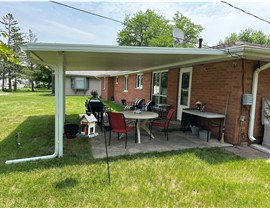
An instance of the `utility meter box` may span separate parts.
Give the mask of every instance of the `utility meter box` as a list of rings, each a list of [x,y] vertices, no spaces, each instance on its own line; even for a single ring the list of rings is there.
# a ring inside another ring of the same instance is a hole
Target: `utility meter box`
[[[253,98],[252,94],[243,94],[242,99],[242,105],[252,105],[253,101]]]

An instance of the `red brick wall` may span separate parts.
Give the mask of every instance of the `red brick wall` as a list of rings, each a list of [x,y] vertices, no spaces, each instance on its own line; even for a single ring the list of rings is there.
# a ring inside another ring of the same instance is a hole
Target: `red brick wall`
[[[119,76],[118,79],[118,85],[114,80],[114,97],[116,102],[121,103],[121,99],[126,99],[127,102],[132,102],[137,98],[141,98],[145,99],[145,101],[149,100],[151,96],[151,85],[152,79],[151,72],[146,72],[148,73],[143,73],[143,88],[141,89],[136,89],[136,78],[137,74],[132,74],[128,75],[128,92],[124,92],[124,76]]]
[[[190,107],[195,107],[195,103],[199,100],[205,103],[205,110],[208,111],[224,114],[226,106],[227,95],[229,97],[229,101],[225,132],[225,141],[233,144],[237,144],[241,141],[248,141],[248,136],[247,136],[249,121],[250,106],[242,106],[242,94],[245,93],[251,94],[252,88],[253,70],[255,61],[244,61],[244,67],[242,67],[242,60],[233,60],[235,61],[230,61],[193,66],[192,79],[191,96]],[[129,83],[128,92],[124,92],[124,76],[118,76],[118,84],[116,84],[116,78],[108,80],[106,86],[108,93],[106,94],[102,89],[102,97],[106,97],[106,99],[110,99],[112,93],[113,94],[116,102],[121,103],[121,99],[125,99],[129,102],[133,102],[138,96],[147,100],[151,98],[152,72],[143,73],[143,89],[135,89],[136,74],[129,75]],[[266,70],[260,73],[259,80],[257,100],[254,135],[260,143],[262,137],[263,131],[261,123],[261,99],[270,95],[270,70]],[[178,103],[179,69],[170,69],[168,72],[168,88],[167,103],[172,105],[177,109]],[[213,128],[212,133],[214,137],[219,137],[218,128]],[[202,126],[207,127],[207,120],[200,119]],[[241,124],[240,119],[241,115],[245,116],[245,120]],[[244,78],[244,84],[242,81]]]
[[[209,111],[223,114],[225,112],[226,100],[228,94],[229,96],[229,101],[226,124],[225,135],[225,140],[230,143],[237,144],[241,141],[248,141],[248,134],[247,136],[249,120],[250,106],[242,106],[242,94],[245,93],[251,94],[252,90],[253,69],[256,62],[252,61],[244,61],[244,69],[243,69],[241,60],[237,60],[233,61],[229,61],[220,63],[207,64],[193,67],[191,98],[191,107],[195,107],[195,103],[198,99],[204,103],[206,111]],[[259,81],[256,111],[255,125],[254,132],[254,136],[258,138],[259,142],[262,135],[261,116],[261,97],[269,95],[269,89],[270,73],[269,70],[261,72]],[[241,114],[245,116],[245,119],[241,124],[240,119]],[[218,134],[217,129],[212,132],[217,138]],[[202,125],[206,126],[207,125],[206,121],[202,120]],[[244,79],[244,83],[242,82],[242,78]]]
[[[261,102],[263,97],[270,97],[270,68],[259,73],[259,80],[257,98],[256,107],[255,120],[254,137],[260,142],[262,141],[263,131],[263,127],[261,124],[261,114],[262,104]]]
[[[192,76],[191,98],[190,107],[196,107],[195,103],[199,100],[205,104],[205,110],[207,111],[224,114],[226,106],[227,95],[229,97],[229,101],[225,133],[226,137],[226,141],[233,143],[237,143],[237,132],[236,130],[239,126],[238,122],[240,114],[241,90],[241,79],[242,71],[240,66],[240,62],[235,61],[234,64],[231,62],[225,62],[219,63],[207,64],[200,66],[194,66]],[[213,129],[212,134],[216,137],[218,137],[218,129]],[[206,120],[200,119],[202,125],[206,128],[207,124]]]
[[[114,96],[114,79],[116,78],[112,77],[105,77],[104,79],[104,76],[101,80],[101,95],[102,99],[107,100],[111,100],[112,96]],[[104,86],[104,81],[105,83],[105,89]]]
[[[168,70],[168,76],[167,93],[168,91],[167,98],[167,104],[170,104],[173,108],[177,109],[178,96],[179,80],[179,68],[175,68],[177,69],[172,69]]]
[[[134,74],[128,75],[128,80],[129,84],[128,88],[128,92],[124,92],[124,76],[119,76],[118,79],[118,83],[117,85],[114,81],[115,97],[115,101],[121,103],[121,99],[125,99],[129,102],[131,102],[135,100],[135,98],[139,97],[144,98],[147,102],[147,100],[151,99],[152,73],[150,72],[146,72],[148,73],[143,73],[143,88],[141,89],[137,89],[135,88],[136,78],[136,74]],[[167,93],[168,91],[167,99],[167,103],[173,106],[173,107],[177,107],[178,90],[179,70],[180,69],[171,69],[169,70],[168,71],[168,78]]]

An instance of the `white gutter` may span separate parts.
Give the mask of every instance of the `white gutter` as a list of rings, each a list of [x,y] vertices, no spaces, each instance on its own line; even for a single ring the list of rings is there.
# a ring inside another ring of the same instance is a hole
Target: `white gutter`
[[[28,43],[25,45],[21,46],[22,50],[26,51],[30,51],[32,52],[37,51],[56,52],[61,51],[70,52],[68,51],[75,52],[84,52],[107,53],[119,53],[128,54],[132,53],[143,54],[179,54],[177,55],[184,54],[190,54],[213,55],[224,55],[224,51],[218,49],[200,48],[202,49],[194,48],[181,48],[159,47],[152,47],[130,46],[125,46],[103,45],[81,44],[52,43]]]
[[[63,135],[64,117],[65,113],[64,112],[64,81],[64,55],[61,51],[58,54],[58,68],[55,68],[55,150],[53,154],[51,155],[39,156],[35,157],[16,159],[12,160],[8,160],[4,163],[7,164],[18,163],[23,162],[34,161],[44,159],[52,159],[58,157],[62,157],[63,155]]]
[[[252,93],[253,99],[251,108],[250,112],[249,127],[248,132],[248,136],[251,142],[257,141],[253,134],[254,132],[254,123],[255,117],[256,105],[256,101],[257,93],[258,83],[259,73],[264,70],[268,68],[270,68],[270,62],[264,65],[259,68],[258,68],[254,71],[253,80],[252,89]]]
[[[59,133],[59,129],[57,128],[55,128],[55,149],[53,154],[51,155],[39,156],[35,157],[25,158],[10,160],[8,160],[4,163],[6,164],[10,164],[24,162],[35,161],[45,159],[51,159],[55,158],[59,156],[59,137],[58,139]],[[58,113],[57,114],[58,105],[59,105],[57,101],[59,99],[54,99],[56,100],[55,103],[56,113],[55,120],[56,126],[59,122],[59,119],[57,115]],[[59,84],[57,84],[54,86],[58,89],[55,89],[55,93],[55,97],[57,97],[57,94],[56,93],[59,92]],[[55,71],[55,79],[59,79],[59,72],[57,71]],[[63,107],[62,105],[61,107]]]
[[[52,159],[57,157],[58,155],[58,142],[55,142],[55,150],[54,154],[50,155],[42,156],[33,157],[29,158],[25,158],[12,160],[8,160],[4,163],[7,164],[18,163],[23,162],[34,161],[44,159]]]

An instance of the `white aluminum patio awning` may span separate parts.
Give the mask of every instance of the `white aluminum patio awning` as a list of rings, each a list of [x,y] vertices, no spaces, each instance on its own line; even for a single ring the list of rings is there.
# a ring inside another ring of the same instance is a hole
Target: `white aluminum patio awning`
[[[55,152],[51,155],[7,161],[6,163],[12,163],[51,158],[63,156],[63,131],[65,111],[65,105],[64,82],[65,71],[79,70],[94,71],[149,71],[153,70],[177,67],[182,67],[234,59],[238,59],[242,57],[252,60],[270,61],[270,53],[268,49],[250,46],[241,46],[223,49],[189,48],[174,48],[152,47],[111,46],[98,45],[80,44],[34,43],[29,43],[21,47],[33,62],[50,66],[55,72]]]
[[[34,62],[37,62],[45,65],[54,66],[58,66],[58,53],[63,51],[65,60],[65,69],[69,71],[76,70],[114,71],[114,70],[118,71],[141,70],[152,69],[165,67],[173,67],[193,64],[227,59],[231,57],[223,50],[198,48],[172,48],[150,47],[111,46],[72,44],[62,44],[40,43],[30,43],[22,47],[22,48]]]

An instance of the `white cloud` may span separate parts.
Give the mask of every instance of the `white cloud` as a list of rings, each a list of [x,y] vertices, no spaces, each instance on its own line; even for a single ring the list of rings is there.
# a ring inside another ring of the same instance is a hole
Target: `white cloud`
[[[96,38],[96,37],[93,33],[85,31],[87,30],[85,29],[80,29],[73,27],[68,26],[70,25],[60,24],[62,23],[52,21],[44,20],[44,25],[41,26],[43,27],[39,27],[40,30],[49,34],[50,34],[50,38],[60,36],[62,40],[69,39],[73,40],[77,40],[77,42],[81,41],[86,42],[90,42],[90,40],[92,40]]]

